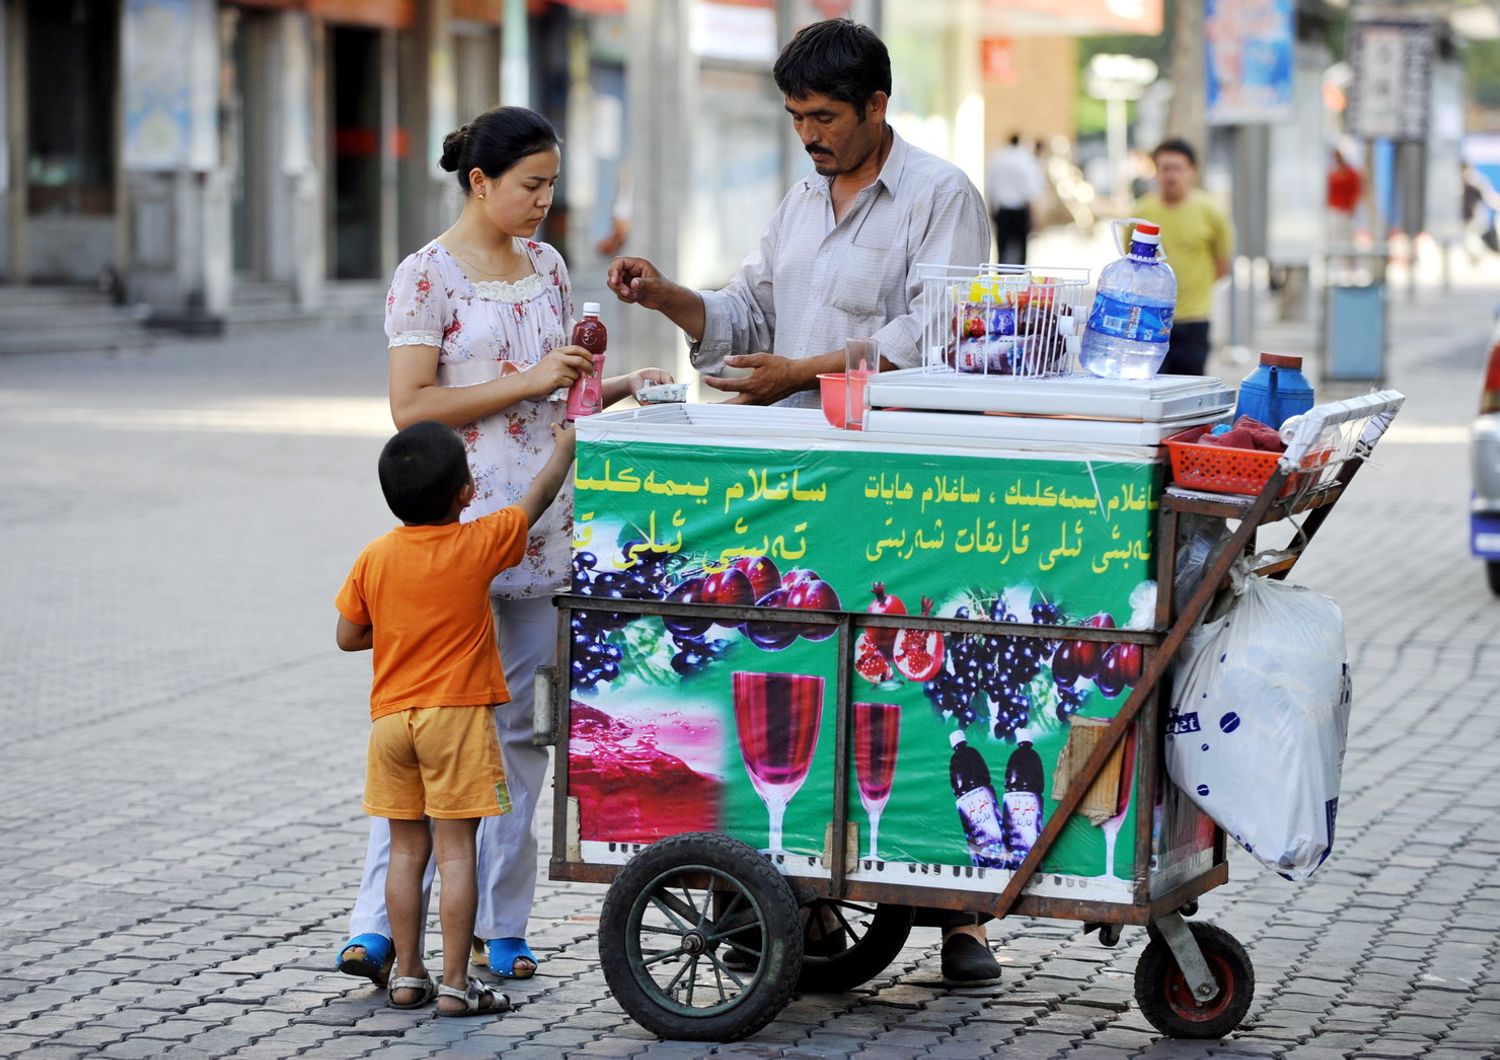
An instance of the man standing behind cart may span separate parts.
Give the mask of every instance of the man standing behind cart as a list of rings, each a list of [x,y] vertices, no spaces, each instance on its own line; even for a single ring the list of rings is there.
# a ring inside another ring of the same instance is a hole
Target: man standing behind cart
[[[1152,152],[1157,174],[1157,191],[1137,199],[1134,212],[1139,218],[1161,224],[1161,248],[1176,275],[1178,294],[1167,354],[1159,370],[1161,374],[1203,375],[1210,351],[1210,321],[1215,283],[1228,274],[1234,234],[1231,223],[1205,192],[1196,187],[1197,167],[1194,148],[1182,139],[1168,139]]]
[[[906,143],[885,121],[892,77],[887,47],[870,29],[842,18],[806,26],[783,50],[772,71],[789,115],[817,173],[793,185],[730,284],[719,291],[695,291],[670,280],[645,258],[619,257],[610,266],[607,283],[621,301],[662,312],[687,334],[694,367],[750,369],[744,378],[705,375],[705,381],[738,403],[815,407],[818,372],[843,372],[845,339],[872,337],[885,367],[918,366],[925,320],[917,264],[974,265],[986,260],[990,244],[989,220],[979,192],[957,166]],[[943,927],[942,972],[953,982],[978,982],[998,978],[1001,969],[987,946],[985,929],[974,915],[932,910],[918,922]],[[836,922],[809,925],[810,945],[819,946],[820,925],[837,929]]]
[[[906,143],[885,121],[892,80],[887,47],[870,29],[842,18],[806,26],[783,50],[772,71],[796,130],[816,170],[791,188],[729,285],[719,291],[696,291],[670,280],[645,258],[619,257],[610,266],[607,283],[621,301],[660,311],[688,335],[693,366],[711,372],[722,365],[751,371],[740,379],[706,374],[705,383],[730,394],[733,402],[816,407],[817,374],[845,371],[843,346],[848,337],[874,338],[884,367],[918,366],[924,328],[917,264],[974,265],[987,259],[990,243],[989,222],[980,193],[957,166]]]

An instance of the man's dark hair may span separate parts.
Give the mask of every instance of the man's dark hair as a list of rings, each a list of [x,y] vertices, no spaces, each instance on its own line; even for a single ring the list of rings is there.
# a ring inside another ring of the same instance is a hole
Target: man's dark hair
[[[392,513],[407,524],[428,524],[440,522],[449,516],[454,501],[470,479],[463,442],[452,428],[436,421],[422,421],[401,430],[386,442],[379,459],[378,470],[382,490]]]
[[[877,92],[891,93],[891,70],[889,54],[885,45],[873,31],[848,19],[841,18],[815,23],[800,30],[781,52],[773,68],[775,83],[784,96],[798,101],[816,93],[852,104],[863,119],[868,101]]]
[[[1161,153],[1175,153],[1185,156],[1192,167],[1197,168],[1196,154],[1193,148],[1186,140],[1179,138],[1171,138],[1160,143],[1152,152],[1152,157],[1154,161]]]
[[[1012,146],[1019,146],[1022,137],[1017,133],[1013,133],[1009,138],[1008,142]]]

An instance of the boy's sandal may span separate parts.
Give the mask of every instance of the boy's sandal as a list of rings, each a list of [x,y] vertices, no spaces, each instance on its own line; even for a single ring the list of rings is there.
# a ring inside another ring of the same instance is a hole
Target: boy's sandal
[[[340,951],[336,963],[336,970],[343,974],[368,978],[378,986],[386,985],[394,960],[394,948],[392,938],[376,933],[367,933],[350,938]],[[357,956],[351,951],[360,951]]]
[[[512,937],[485,941],[481,952],[479,940],[475,939],[473,963],[484,965],[496,976],[521,980],[531,978],[536,972],[539,962],[524,938]]]
[[[391,979],[388,986],[388,1003],[393,1009],[415,1009],[423,1007],[434,1000],[438,993],[438,986],[429,976],[424,977],[396,977]],[[404,1003],[395,1001],[395,992],[404,989],[417,990],[421,992],[420,998]]]
[[[435,1011],[439,1017],[458,1018],[498,1014],[510,1010],[511,1003],[507,995],[494,990],[470,976],[467,981],[467,988],[463,990],[443,984],[436,986],[437,998],[449,997],[464,1003],[463,1009],[445,1009],[440,1003]]]

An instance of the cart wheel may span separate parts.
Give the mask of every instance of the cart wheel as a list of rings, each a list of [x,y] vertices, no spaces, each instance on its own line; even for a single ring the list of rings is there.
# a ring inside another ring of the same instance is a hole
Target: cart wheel
[[[1183,918],[1190,918],[1196,915],[1199,910],[1199,904],[1197,899],[1190,899],[1181,906],[1178,911]]]
[[[888,967],[904,946],[913,925],[915,910],[907,906],[884,904],[871,905],[842,901],[817,900],[804,907],[809,913],[809,926],[825,914],[836,920],[838,927],[816,941],[804,935],[804,953],[797,990],[807,993],[840,993],[864,983]],[[845,944],[844,950],[828,956],[816,956],[811,951],[831,940],[841,938]]]
[[[1486,564],[1486,569],[1488,584],[1491,590],[1495,595],[1500,596],[1500,561],[1488,561]]]
[[[743,843],[715,833],[687,833],[656,842],[630,861],[611,884],[601,911],[599,945],[603,971],[611,992],[634,1021],[662,1038],[729,1042],[753,1033],[771,1021],[792,997],[802,960],[802,942],[796,902],[788,885],[767,859]],[[751,968],[729,968],[722,959],[730,949],[739,950]]]
[[[1122,930],[1120,924],[1101,924],[1099,928],[1099,942],[1107,948],[1113,948],[1117,946],[1121,938]]]
[[[1218,995],[1204,1005],[1196,1001],[1165,939],[1158,937],[1150,941],[1137,962],[1134,980],[1134,993],[1142,1014],[1156,1029],[1173,1038],[1217,1039],[1238,1027],[1247,1012],[1254,994],[1254,971],[1248,955],[1234,937],[1212,924],[1193,922],[1187,925],[1202,951],[1207,964],[1220,988]]]

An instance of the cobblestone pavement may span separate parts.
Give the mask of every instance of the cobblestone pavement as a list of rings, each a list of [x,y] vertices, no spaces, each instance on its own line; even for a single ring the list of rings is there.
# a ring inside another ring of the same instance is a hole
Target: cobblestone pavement
[[[1499,1055],[1500,789],[1492,764],[1500,753],[1500,607],[1466,550],[1467,424],[1475,404],[1490,295],[1472,290],[1392,305],[1396,336],[1392,382],[1412,398],[1396,429],[1330,520],[1296,579],[1337,596],[1347,616],[1357,697],[1336,853],[1313,881],[1295,886],[1236,856],[1230,884],[1204,898],[1201,915],[1238,935],[1255,961],[1258,992],[1244,1027],[1221,1044],[1160,1040],[1131,1003],[1131,976],[1145,933],[1131,929],[1112,951],[1070,924],[1012,919],[993,926],[1006,977],[994,988],[943,990],[933,931],[917,930],[896,963],[862,990],[796,999],[773,1025],[746,1042],[719,1047],[657,1041],[628,1020],[608,996],[595,951],[600,887],[542,884],[531,936],[545,962],[537,979],[511,987],[517,1011],[496,1020],[448,1021],[386,1009],[375,990],[329,971],[356,886],[366,824],[359,811],[368,662],[334,650],[332,596],[357,548],[387,523],[372,471],[386,426],[380,332],[285,331],[126,355],[17,356],[0,360],[0,716],[5,732],[0,768],[0,1056],[245,1057],[601,1056],[1006,1057],[1467,1057]],[[1306,343],[1307,327],[1266,330],[1266,345]]]

